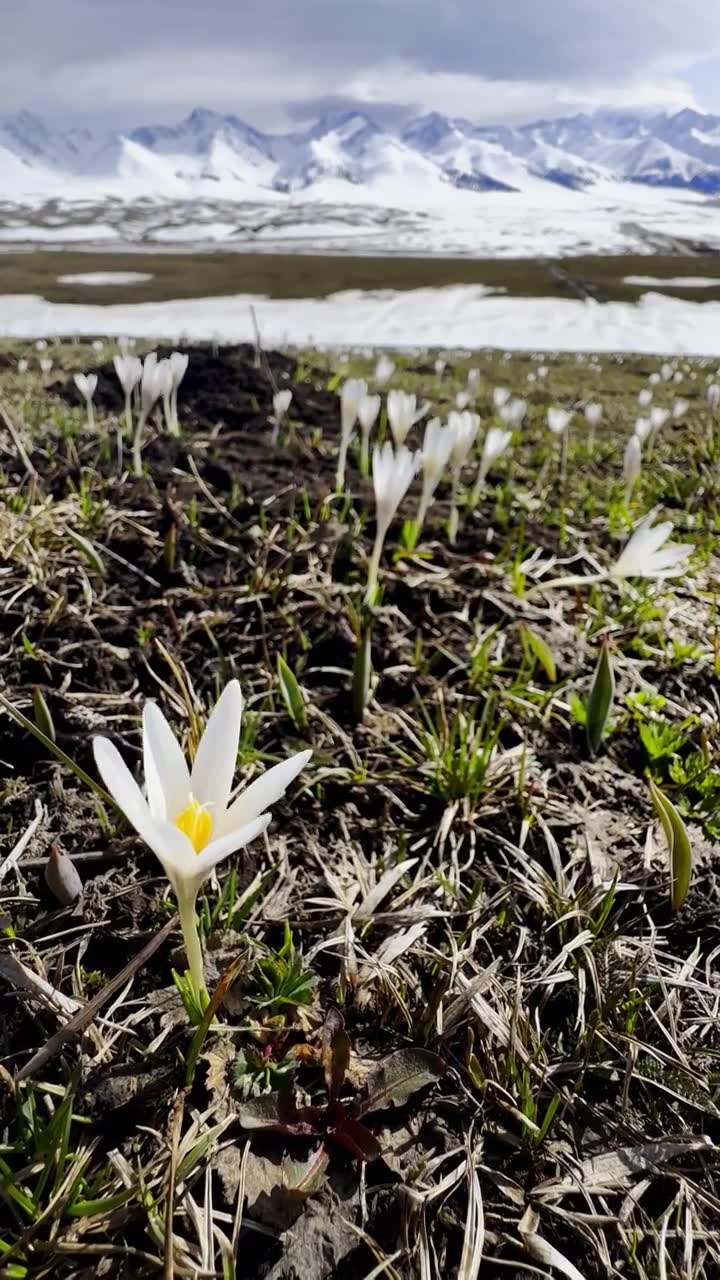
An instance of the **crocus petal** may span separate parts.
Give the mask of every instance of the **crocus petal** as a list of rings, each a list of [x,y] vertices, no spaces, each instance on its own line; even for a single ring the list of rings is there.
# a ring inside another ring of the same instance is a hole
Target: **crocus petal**
[[[201,739],[190,777],[190,790],[200,805],[208,806],[214,825],[220,822],[228,804],[236,765],[242,710],[242,697],[238,680],[232,680],[226,686],[211,715]]]
[[[173,883],[176,875],[187,874],[187,866],[192,866],[197,856],[188,838],[172,824],[153,818],[143,795],[119,752],[108,739],[96,736],[92,745],[98,770],[106,786],[119,808],[141,837],[156,855]]]
[[[244,847],[265,831],[271,820],[272,814],[266,812],[254,820],[226,835],[211,842],[201,854],[195,856],[195,873],[204,879],[208,876],[215,866],[233,853]]]
[[[93,742],[93,751],[98,770],[108,790],[120,809],[142,837],[146,840],[152,826],[152,817],[147,803],[118,750],[109,740],[103,737],[96,737]]]
[[[182,750],[164,715],[155,702],[150,701],[145,704],[143,716],[144,771],[150,812],[154,818],[174,820],[188,804],[190,793],[190,777],[188,767]]]
[[[218,835],[223,835],[243,827],[275,804],[285,793],[287,789],[311,758],[312,752],[308,750],[301,752],[278,764],[257,778],[238,798],[227,811],[219,827]]]

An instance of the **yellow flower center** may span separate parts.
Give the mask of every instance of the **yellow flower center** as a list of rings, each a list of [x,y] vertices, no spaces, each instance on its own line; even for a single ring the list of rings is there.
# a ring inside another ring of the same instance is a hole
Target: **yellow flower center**
[[[205,848],[209,841],[212,833],[212,820],[208,811],[191,795],[189,804],[178,816],[175,820],[176,827],[188,837],[196,853],[200,853]]]

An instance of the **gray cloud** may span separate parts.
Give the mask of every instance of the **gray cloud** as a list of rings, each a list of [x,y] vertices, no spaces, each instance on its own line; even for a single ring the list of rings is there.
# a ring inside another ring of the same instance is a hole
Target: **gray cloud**
[[[701,0],[652,0],[505,0],[237,0],[3,0],[0,110],[29,105],[58,107],[75,114],[112,111],[134,117],[165,116],[196,103],[241,111],[271,125],[306,100],[348,99],[432,105],[473,114],[515,115],[557,102],[558,107],[644,96],[653,101],[682,101],[688,70],[714,52],[720,63],[720,7]]]

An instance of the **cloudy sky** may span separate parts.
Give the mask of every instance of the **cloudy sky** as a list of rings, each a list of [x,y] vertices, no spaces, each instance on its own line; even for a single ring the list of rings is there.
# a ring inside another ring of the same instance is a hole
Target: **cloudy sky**
[[[237,113],[264,128],[283,127],[323,105],[350,100],[380,108],[392,104],[466,115],[479,121],[514,120],[596,107],[678,108],[689,104],[720,112],[720,5],[707,0],[549,0],[1,0],[0,113],[28,106],[67,120],[99,118],[117,124],[172,120],[196,104]]]

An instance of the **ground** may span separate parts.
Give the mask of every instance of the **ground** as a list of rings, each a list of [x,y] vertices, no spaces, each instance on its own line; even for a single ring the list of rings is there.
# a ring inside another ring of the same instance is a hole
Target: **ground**
[[[362,604],[374,528],[372,487],[351,451],[345,494],[335,493],[340,383],[349,374],[373,378],[374,360],[193,346],[180,397],[181,438],[147,428],[141,477],[132,477],[110,342],[0,346],[1,908],[0,1274],[6,1276],[212,1276],[308,1280],[369,1277],[712,1277],[720,1274],[720,1163],[717,1144],[720,774],[718,770],[718,428],[704,395],[713,364],[676,360],[653,387],[655,405],[688,404],[659,434],[628,506],[623,494],[622,455],[642,391],[663,363],[651,358],[461,355],[397,357],[393,382],[448,412],[472,365],[482,372],[472,403],[487,422],[498,385],[528,399],[528,417],[450,546],[445,483],[414,552],[396,519],[383,555],[380,599]],[[200,906],[208,979],[217,1017],[195,1028],[172,978],[185,967],[172,893],[154,856],[98,790],[91,737],[108,734],[140,777],[140,710],[155,697],[190,751],[223,685],[237,676],[246,701],[237,772],[242,782],[306,746],[314,757],[276,809],[268,836],[221,865]],[[541,586],[612,565],[634,522],[656,505],[694,549],[689,572],[672,581]],[[693,849],[688,900],[673,911],[668,846],[651,801],[649,777],[673,804]],[[582,724],[606,636],[616,685],[602,742],[592,754]],[[85,885],[79,902],[60,905],[44,880],[52,846],[71,858]],[[548,405],[575,406],[566,479],[544,420]],[[71,374],[98,371],[94,427],[89,427]],[[273,442],[272,391],[292,387],[290,416]],[[581,406],[601,402],[603,423],[590,434]],[[413,515],[417,484],[401,513]]]

